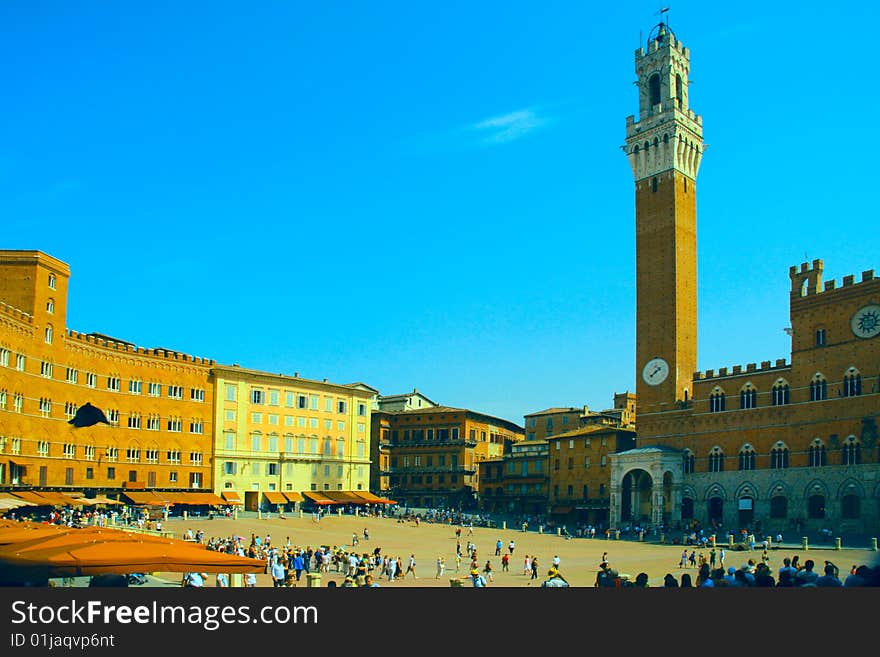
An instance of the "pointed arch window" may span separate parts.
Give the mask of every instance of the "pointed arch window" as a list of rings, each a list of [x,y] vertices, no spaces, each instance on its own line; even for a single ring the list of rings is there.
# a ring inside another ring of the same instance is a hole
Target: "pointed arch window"
[[[743,471],[748,471],[755,470],[756,458],[756,454],[753,448],[747,445],[740,450],[738,457],[738,470]]]
[[[788,383],[781,379],[773,386],[771,393],[771,401],[772,405],[777,406],[786,405],[790,403],[790,387]]]
[[[779,443],[770,451],[770,465],[771,469],[785,469],[789,467],[789,457],[790,451],[784,444]]]
[[[808,455],[809,457],[809,467],[821,467],[827,465],[827,453],[824,445],[817,437],[810,446]]]
[[[725,410],[726,402],[726,397],[724,391],[719,388],[715,388],[709,398],[710,404],[710,412],[721,412]]]
[[[757,391],[751,384],[747,384],[740,392],[740,403],[741,409],[753,409],[757,407]]]
[[[862,391],[861,377],[859,372],[851,368],[844,377],[843,382],[843,397],[852,397],[861,395]]]
[[[695,458],[693,453],[687,450],[683,457],[683,468],[684,474],[690,474],[694,472],[695,462]]]
[[[709,455],[709,468],[710,472],[724,472],[724,465],[725,457],[721,448],[716,446],[711,451]]]
[[[827,399],[827,381],[823,375],[816,373],[810,383],[810,401],[821,401]]]
[[[859,441],[853,436],[847,438],[842,447],[841,462],[842,465],[857,465],[861,463],[861,450]]]

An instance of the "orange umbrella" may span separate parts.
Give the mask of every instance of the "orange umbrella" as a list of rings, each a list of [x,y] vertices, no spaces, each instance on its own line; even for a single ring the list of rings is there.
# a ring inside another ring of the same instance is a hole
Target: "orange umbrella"
[[[0,538],[0,583],[46,583],[49,577],[83,576],[110,573],[121,574],[152,571],[183,572],[193,571],[235,573],[264,572],[265,561],[208,550],[202,546],[178,540],[127,532],[115,529],[90,527],[81,529],[57,528],[61,531],[31,529],[34,533],[28,538],[26,531],[16,532],[17,542],[8,542]],[[14,530],[0,528],[0,537]]]

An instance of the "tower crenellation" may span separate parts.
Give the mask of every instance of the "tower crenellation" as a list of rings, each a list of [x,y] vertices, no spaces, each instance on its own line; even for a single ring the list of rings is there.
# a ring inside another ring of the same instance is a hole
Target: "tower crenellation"
[[[874,269],[865,270],[861,272],[860,280],[856,282],[856,276],[852,274],[846,275],[841,278],[840,285],[834,279],[823,281],[823,261],[817,258],[810,263],[802,263],[798,266],[792,266],[788,269],[791,283],[791,296],[793,300],[820,294],[838,291],[878,280]]]

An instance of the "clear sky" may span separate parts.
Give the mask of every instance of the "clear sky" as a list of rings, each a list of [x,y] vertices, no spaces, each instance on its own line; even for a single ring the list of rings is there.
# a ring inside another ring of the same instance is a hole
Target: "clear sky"
[[[523,424],[523,415],[553,406],[611,407],[614,392],[635,391],[634,191],[631,171],[622,150],[626,117],[638,111],[633,52],[660,18],[661,3],[505,2],[54,2],[5,0],[0,6],[0,248],[42,250],[71,265],[68,327],[253,368],[340,383],[362,381],[389,395],[417,389],[441,404],[468,408]],[[698,178],[699,368],[708,369],[789,357],[788,267],[822,257],[827,281],[880,266],[876,168],[880,10],[870,2],[681,3],[669,4],[668,23],[691,52],[690,106],[703,117],[706,152]]]

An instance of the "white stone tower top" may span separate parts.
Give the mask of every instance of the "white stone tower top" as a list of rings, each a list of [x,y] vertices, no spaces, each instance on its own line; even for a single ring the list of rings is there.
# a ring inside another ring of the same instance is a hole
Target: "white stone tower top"
[[[629,116],[626,121],[626,145],[622,147],[627,154],[636,181],[673,169],[695,180],[704,148],[702,133],[702,119],[688,108],[689,50],[679,41],[666,23],[661,22],[653,28],[648,38],[647,51],[640,47],[635,52],[636,71],[638,78],[635,83],[639,89],[639,117]]]

